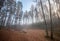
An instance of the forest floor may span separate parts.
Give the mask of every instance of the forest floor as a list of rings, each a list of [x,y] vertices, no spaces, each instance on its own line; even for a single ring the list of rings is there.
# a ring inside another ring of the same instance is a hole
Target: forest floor
[[[0,32],[0,41],[53,41],[45,37],[45,30],[37,29],[24,29],[20,31],[13,30],[11,29],[12,30],[1,29]],[[57,40],[52,40],[55,41]]]

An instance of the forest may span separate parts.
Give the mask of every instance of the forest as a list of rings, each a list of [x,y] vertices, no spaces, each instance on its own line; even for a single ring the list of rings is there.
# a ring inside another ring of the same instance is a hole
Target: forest
[[[0,41],[60,41],[60,0],[0,0]]]

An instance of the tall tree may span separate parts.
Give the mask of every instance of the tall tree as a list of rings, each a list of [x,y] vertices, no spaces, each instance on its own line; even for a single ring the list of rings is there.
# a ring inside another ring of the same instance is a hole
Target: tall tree
[[[6,4],[7,2],[7,9],[9,13],[8,20],[7,21],[7,25],[11,25],[11,20],[12,16],[14,13],[14,9],[13,5],[15,1],[14,0],[10,1],[12,0],[7,0]]]
[[[51,25],[51,39],[53,39],[53,32],[52,21],[52,16],[51,9],[51,5],[50,0],[48,0],[49,6],[50,13],[50,17],[51,23],[50,21]]]
[[[44,21],[46,28],[46,35],[48,38],[48,32],[46,20],[44,11],[43,7],[43,3],[42,0],[37,0],[33,1],[38,3],[38,5],[40,5],[42,12]]]
[[[32,24],[34,20],[33,17],[34,19],[34,5],[31,5],[31,9],[30,7],[31,11],[31,14],[30,15],[32,19]]]
[[[18,23],[19,20],[19,25],[22,17],[23,12],[22,9],[23,5],[22,7],[22,2],[18,1],[16,7],[17,8],[16,11],[16,16],[15,23]]]
[[[5,20],[7,14],[6,14],[6,8],[5,8],[4,4],[6,0],[4,1],[4,0],[1,0],[2,1],[2,5],[4,6],[1,9],[0,11],[1,22],[0,22],[3,27]],[[3,1],[4,1],[4,2]]]
[[[27,11],[27,10],[24,12],[23,19],[24,24],[26,22],[27,25],[29,20],[29,15]]]
[[[39,15],[38,17],[38,12],[36,7],[35,10],[36,14],[35,12],[36,23],[37,22]]]
[[[46,30],[46,36],[48,36],[48,32],[47,25],[44,12],[43,7],[42,0],[40,0],[41,7],[43,16],[45,22]]]

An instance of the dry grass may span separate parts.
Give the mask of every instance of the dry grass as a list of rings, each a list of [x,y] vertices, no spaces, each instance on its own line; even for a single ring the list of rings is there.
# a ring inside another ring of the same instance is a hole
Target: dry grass
[[[48,41],[48,40],[45,36],[45,31],[44,30],[36,29],[24,29],[21,31],[15,31],[11,29],[9,30],[2,29],[1,31],[0,29],[0,41]],[[49,41],[51,41],[50,39]]]
[[[18,31],[6,30],[0,30],[0,41],[46,41],[45,37],[43,36],[45,36],[44,31],[44,30],[32,29],[27,29],[29,30],[25,29],[22,31]]]

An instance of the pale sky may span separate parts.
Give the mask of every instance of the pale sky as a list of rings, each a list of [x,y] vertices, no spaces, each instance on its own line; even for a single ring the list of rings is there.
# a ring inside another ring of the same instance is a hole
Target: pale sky
[[[28,11],[29,11],[32,4],[35,6],[35,2],[34,4],[33,0],[18,0],[16,1],[21,1],[23,5],[23,11],[27,10]]]

